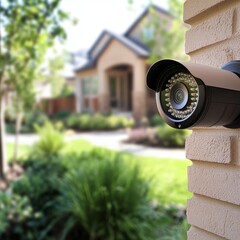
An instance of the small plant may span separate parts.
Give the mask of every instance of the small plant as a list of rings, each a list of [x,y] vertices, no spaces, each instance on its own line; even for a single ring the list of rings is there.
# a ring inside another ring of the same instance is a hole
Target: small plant
[[[149,188],[148,182],[140,177],[139,169],[136,167],[131,167],[122,161],[119,155],[113,160],[93,160],[85,161],[76,169],[70,172],[63,181],[61,188],[62,195],[59,200],[57,214],[64,223],[65,228],[62,233],[61,239],[83,239],[106,240],[122,240],[126,239],[133,240],[152,240],[156,232],[156,228],[155,221],[158,216],[151,206],[147,196]]]
[[[55,127],[49,122],[47,122],[43,127],[35,126],[40,139],[39,140],[34,146],[34,153],[35,155],[46,156],[54,156],[58,155],[63,148],[64,146],[64,137],[61,132],[60,130]]]

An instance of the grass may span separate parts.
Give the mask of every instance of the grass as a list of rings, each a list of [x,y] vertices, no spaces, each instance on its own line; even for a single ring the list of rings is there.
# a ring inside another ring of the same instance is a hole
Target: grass
[[[187,187],[187,167],[192,163],[188,160],[181,160],[166,158],[139,157],[135,159],[140,163],[145,178],[146,177],[152,177],[154,186],[151,194],[159,199],[164,203],[180,203],[185,205],[187,200],[191,197],[191,193],[188,192]]]
[[[151,194],[159,199],[161,199],[162,203],[175,203],[186,204],[186,202],[191,196],[187,189],[187,168],[190,164],[190,161],[186,160],[181,160],[166,158],[146,157],[134,156],[129,154],[125,154],[125,158],[129,163],[135,163],[140,165],[144,177],[153,179],[154,188],[153,186]],[[79,139],[78,140],[67,142],[63,150],[62,154],[66,154],[70,153],[81,154],[82,152],[89,151],[95,148],[95,146],[85,140]],[[30,150],[31,152],[31,147],[24,145],[19,145],[19,157],[22,158],[26,157]],[[9,157],[13,155],[13,145],[8,144],[7,148]]]
[[[18,158],[21,159],[27,157],[28,154],[30,150],[30,146],[26,145],[19,145],[18,154]],[[7,157],[9,161],[13,158],[14,149],[14,145],[12,144],[7,144],[7,150],[6,148],[7,153]]]
[[[65,154],[69,153],[73,153],[80,154],[85,151],[89,151],[93,149],[94,148],[96,147],[87,141],[82,139],[78,139],[78,140],[71,141],[66,143],[65,147],[64,148],[62,153]]]

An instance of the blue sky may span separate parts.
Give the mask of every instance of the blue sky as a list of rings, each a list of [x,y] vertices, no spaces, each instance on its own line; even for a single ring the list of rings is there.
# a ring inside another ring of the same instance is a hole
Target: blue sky
[[[75,51],[83,49],[88,49],[93,43],[102,31],[102,30],[107,29],[116,33],[123,33],[148,5],[151,2],[163,8],[167,8],[166,0],[157,0],[159,1],[151,0],[133,0],[133,4],[129,4],[129,0],[62,0],[61,8],[70,13],[71,16],[78,19],[78,24],[74,26],[69,23],[64,24],[66,30],[68,35],[68,38],[63,47],[65,49],[68,51]]]

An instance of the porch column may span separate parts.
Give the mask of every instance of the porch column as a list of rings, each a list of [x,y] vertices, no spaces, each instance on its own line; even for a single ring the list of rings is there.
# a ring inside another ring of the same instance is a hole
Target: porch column
[[[99,100],[100,112],[103,113],[108,113],[110,110],[110,99],[109,86],[109,82],[107,76],[107,74],[105,70],[101,70],[99,74]]]
[[[188,240],[220,240],[224,239],[235,240],[240,239],[240,151],[240,129],[229,129],[222,127],[217,127],[213,128],[194,128],[191,136],[187,139],[186,146],[186,155],[188,159],[191,159],[193,164],[188,169],[188,182],[189,189],[193,194],[187,205],[187,218],[191,227],[188,233]],[[224,63],[240,58],[240,26],[239,22],[240,18],[240,0],[220,0],[208,1],[186,0],[184,6],[184,21],[191,26],[186,35],[186,51],[191,57],[191,61],[221,68]]]
[[[141,119],[146,116],[147,110],[147,95],[146,76],[146,66],[144,60],[140,59],[134,64],[133,69],[133,93],[132,91],[133,114],[138,123],[140,123]]]
[[[81,79],[76,79],[75,84],[75,88],[76,104],[76,110],[77,112],[81,112],[82,110],[83,105],[83,101],[82,88]]]

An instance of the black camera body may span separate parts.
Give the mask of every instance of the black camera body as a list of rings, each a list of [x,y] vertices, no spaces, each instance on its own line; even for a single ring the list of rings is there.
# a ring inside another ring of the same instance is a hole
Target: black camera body
[[[226,64],[220,69],[190,62],[181,62],[166,59],[158,61],[151,66],[147,74],[147,83],[148,87],[156,92],[156,101],[159,113],[166,123],[175,128],[182,129],[196,127],[202,127],[223,126],[229,128],[240,128],[240,61],[233,61]]]

